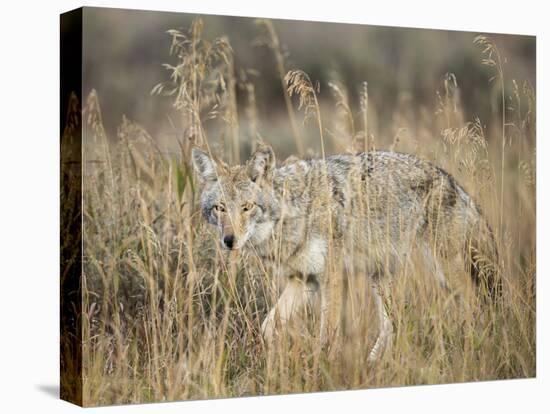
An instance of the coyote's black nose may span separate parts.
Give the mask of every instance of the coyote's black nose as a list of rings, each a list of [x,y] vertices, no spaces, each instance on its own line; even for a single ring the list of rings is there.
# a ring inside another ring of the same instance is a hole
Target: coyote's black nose
[[[235,241],[235,237],[233,235],[223,236],[223,242],[227,248],[232,249]]]

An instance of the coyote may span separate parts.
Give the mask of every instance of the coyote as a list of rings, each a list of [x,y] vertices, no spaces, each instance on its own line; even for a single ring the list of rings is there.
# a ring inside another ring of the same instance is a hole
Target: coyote
[[[300,160],[294,157],[277,168],[273,148],[261,142],[245,165],[230,167],[195,146],[192,151],[193,165],[202,185],[200,203],[203,217],[219,230],[221,246],[225,249],[243,249],[274,265],[278,274],[286,278],[286,285],[277,302],[262,323],[262,334],[268,341],[274,336],[278,322],[282,326],[307,305],[313,294],[320,297],[320,340],[324,346],[331,333],[327,317],[329,307],[329,257],[340,258],[345,269],[355,265],[348,260],[359,262],[370,282],[379,320],[379,334],[369,354],[369,361],[377,360],[391,342],[392,325],[385,307],[381,283],[399,270],[413,249],[419,249],[429,270],[433,273],[442,287],[447,287],[440,260],[461,254],[476,284],[489,295],[495,295],[500,288],[497,269],[498,255],[496,244],[489,225],[472,199],[450,174],[430,163],[408,154],[384,151],[329,156],[325,159]]]

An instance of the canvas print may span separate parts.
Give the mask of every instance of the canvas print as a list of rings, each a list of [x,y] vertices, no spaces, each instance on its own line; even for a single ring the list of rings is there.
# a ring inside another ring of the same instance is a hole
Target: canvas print
[[[89,406],[358,389],[534,377],[536,372],[535,318],[536,298],[535,190],[536,176],[536,39],[532,36],[467,32],[84,7],[61,15],[61,398]]]

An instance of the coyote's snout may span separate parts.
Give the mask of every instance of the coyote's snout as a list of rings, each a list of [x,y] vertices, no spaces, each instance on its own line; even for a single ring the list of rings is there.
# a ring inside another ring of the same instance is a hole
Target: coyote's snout
[[[386,312],[380,288],[408,259],[412,250],[420,250],[428,268],[443,287],[447,285],[440,261],[445,258],[462,254],[474,280],[490,294],[497,294],[500,288],[497,270],[497,248],[489,225],[472,199],[452,176],[436,166],[411,155],[380,151],[350,155],[335,155],[324,159],[296,160],[277,168],[274,152],[270,146],[262,143],[244,166],[228,166],[195,147],[192,153],[193,164],[202,184],[201,207],[204,218],[218,229],[223,249],[246,249],[278,268],[277,273],[287,276],[286,286],[279,299],[262,324],[263,335],[268,339],[275,333],[276,322],[285,323],[308,302],[313,290],[319,291],[321,302],[321,341],[326,341],[332,328],[327,322],[328,300],[328,255],[340,257],[345,267],[353,265],[350,261],[359,262],[372,283],[374,296],[379,316],[380,334],[368,358],[375,360],[391,341],[392,325]]]

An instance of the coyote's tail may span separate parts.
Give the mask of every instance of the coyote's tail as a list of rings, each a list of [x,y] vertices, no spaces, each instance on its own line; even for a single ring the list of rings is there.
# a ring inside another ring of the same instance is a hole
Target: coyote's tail
[[[494,234],[486,219],[482,216],[480,212],[476,210],[475,220],[473,220],[466,243],[466,255],[471,276],[482,294],[486,295],[493,299],[500,297],[502,292],[502,284],[498,249]]]

